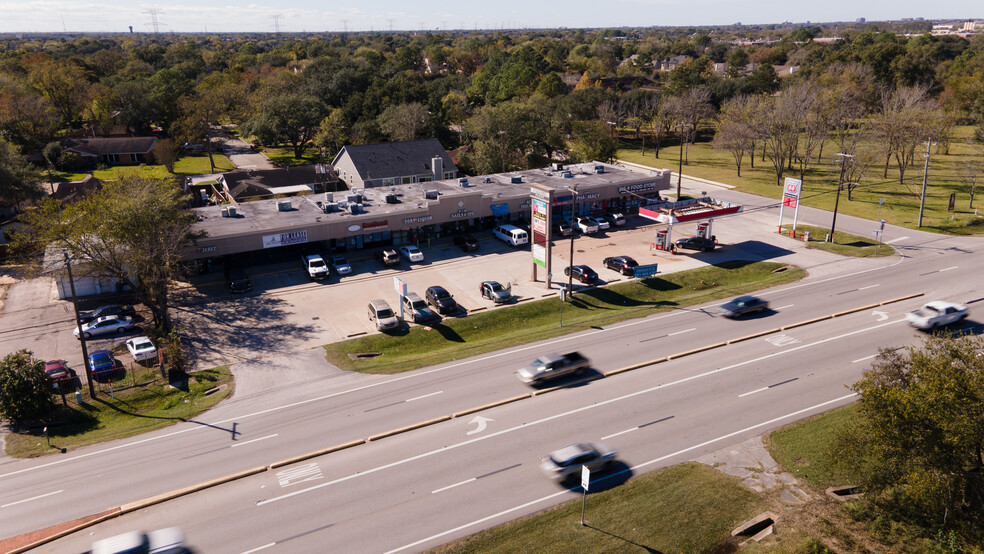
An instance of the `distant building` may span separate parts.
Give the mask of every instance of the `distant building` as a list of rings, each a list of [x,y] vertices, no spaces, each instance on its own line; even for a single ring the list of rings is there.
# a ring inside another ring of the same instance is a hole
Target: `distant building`
[[[367,188],[399,185],[438,180],[454,179],[458,177],[458,168],[436,138],[418,140],[344,146],[331,163],[340,180],[350,188]]]
[[[77,153],[90,167],[94,167],[101,163],[108,165],[134,165],[142,163],[153,164],[155,160],[152,153],[157,144],[157,137],[109,137],[87,138],[68,138],[61,141],[63,151]]]
[[[247,201],[314,193],[338,191],[344,189],[330,164],[313,164],[268,170],[236,170],[222,174],[217,180],[225,199],[235,203]]]
[[[856,19],[857,24],[858,23],[864,23],[866,22],[866,18],[862,17],[860,17]]]

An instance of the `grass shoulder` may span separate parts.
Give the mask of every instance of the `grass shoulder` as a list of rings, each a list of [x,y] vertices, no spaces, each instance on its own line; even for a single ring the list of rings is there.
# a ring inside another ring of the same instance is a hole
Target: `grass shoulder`
[[[806,243],[807,247],[846,256],[861,257],[883,257],[892,255],[895,251],[893,247],[865,237],[839,231],[835,231],[832,242],[825,242],[829,229],[815,226],[798,224],[796,230],[797,238],[801,238],[806,232],[810,233],[810,238]],[[784,233],[791,233],[792,225],[782,225]]]
[[[227,365],[190,374],[186,390],[171,387],[161,376],[159,368],[142,368],[136,371],[134,386],[115,391],[113,395],[103,394],[80,405],[71,402],[67,405],[59,405],[48,424],[48,439],[42,438],[41,429],[33,429],[27,432],[10,432],[4,438],[6,454],[13,457],[34,457],[137,435],[189,420],[210,409],[231,394],[234,388],[233,377]],[[206,391],[225,385],[223,390],[206,395]]]
[[[737,546],[730,536],[732,528],[762,511],[767,504],[753,492],[741,485],[739,480],[700,463],[685,463],[639,476],[619,486],[588,495],[585,502],[585,526],[580,526],[581,500],[577,499],[539,513],[510,522],[445,545],[434,551],[439,553],[482,552],[613,552],[634,551],[663,552],[732,552]]]
[[[630,319],[645,317],[654,313],[726,298],[801,279],[807,274],[800,268],[772,262],[731,261],[717,265],[579,292],[563,305],[563,327],[560,326],[560,299],[555,297],[469,315],[462,318],[448,318],[429,327],[413,326],[403,335],[374,334],[324,346],[328,361],[341,369],[371,373],[392,374],[462,358]],[[378,352],[377,357],[353,358],[357,353]]]

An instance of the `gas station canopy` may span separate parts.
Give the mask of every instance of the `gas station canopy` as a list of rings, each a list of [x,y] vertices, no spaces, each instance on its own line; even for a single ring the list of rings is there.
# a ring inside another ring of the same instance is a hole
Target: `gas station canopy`
[[[695,220],[712,218],[742,212],[743,206],[739,204],[704,196],[700,198],[693,198],[680,201],[654,204],[639,208],[639,215],[652,220],[670,225]]]

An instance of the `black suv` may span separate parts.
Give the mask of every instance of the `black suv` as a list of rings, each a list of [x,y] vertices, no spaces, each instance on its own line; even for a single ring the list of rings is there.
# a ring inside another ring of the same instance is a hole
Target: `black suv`
[[[454,245],[460,247],[463,251],[468,252],[479,250],[479,243],[473,236],[467,233],[463,233],[454,236],[453,241]]]
[[[439,314],[443,315],[453,313],[458,311],[458,305],[450,293],[440,286],[431,286],[425,290],[425,299],[428,304],[434,307]]]
[[[569,276],[573,274],[573,277],[583,283],[592,283],[598,279],[598,274],[588,266],[584,265],[576,265],[572,267],[565,267],[564,272],[565,276]]]
[[[244,293],[252,291],[252,284],[245,270],[241,268],[226,268],[225,273],[226,285],[230,292],[235,293]]]
[[[707,238],[699,236],[693,236],[691,237],[683,238],[676,241],[675,246],[678,249],[685,249],[698,250],[706,252],[713,251],[717,244],[715,237]]]
[[[608,268],[626,275],[633,275],[633,268],[639,265],[633,258],[626,256],[616,256],[614,257],[608,257],[603,259],[603,264]]]

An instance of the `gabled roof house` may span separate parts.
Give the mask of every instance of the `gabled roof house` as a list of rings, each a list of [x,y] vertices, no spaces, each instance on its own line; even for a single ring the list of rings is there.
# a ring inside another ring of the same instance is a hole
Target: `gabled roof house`
[[[344,146],[336,156],[332,163],[340,180],[353,189],[389,186],[439,180],[454,179],[458,177],[458,168],[436,138],[418,140]]]

